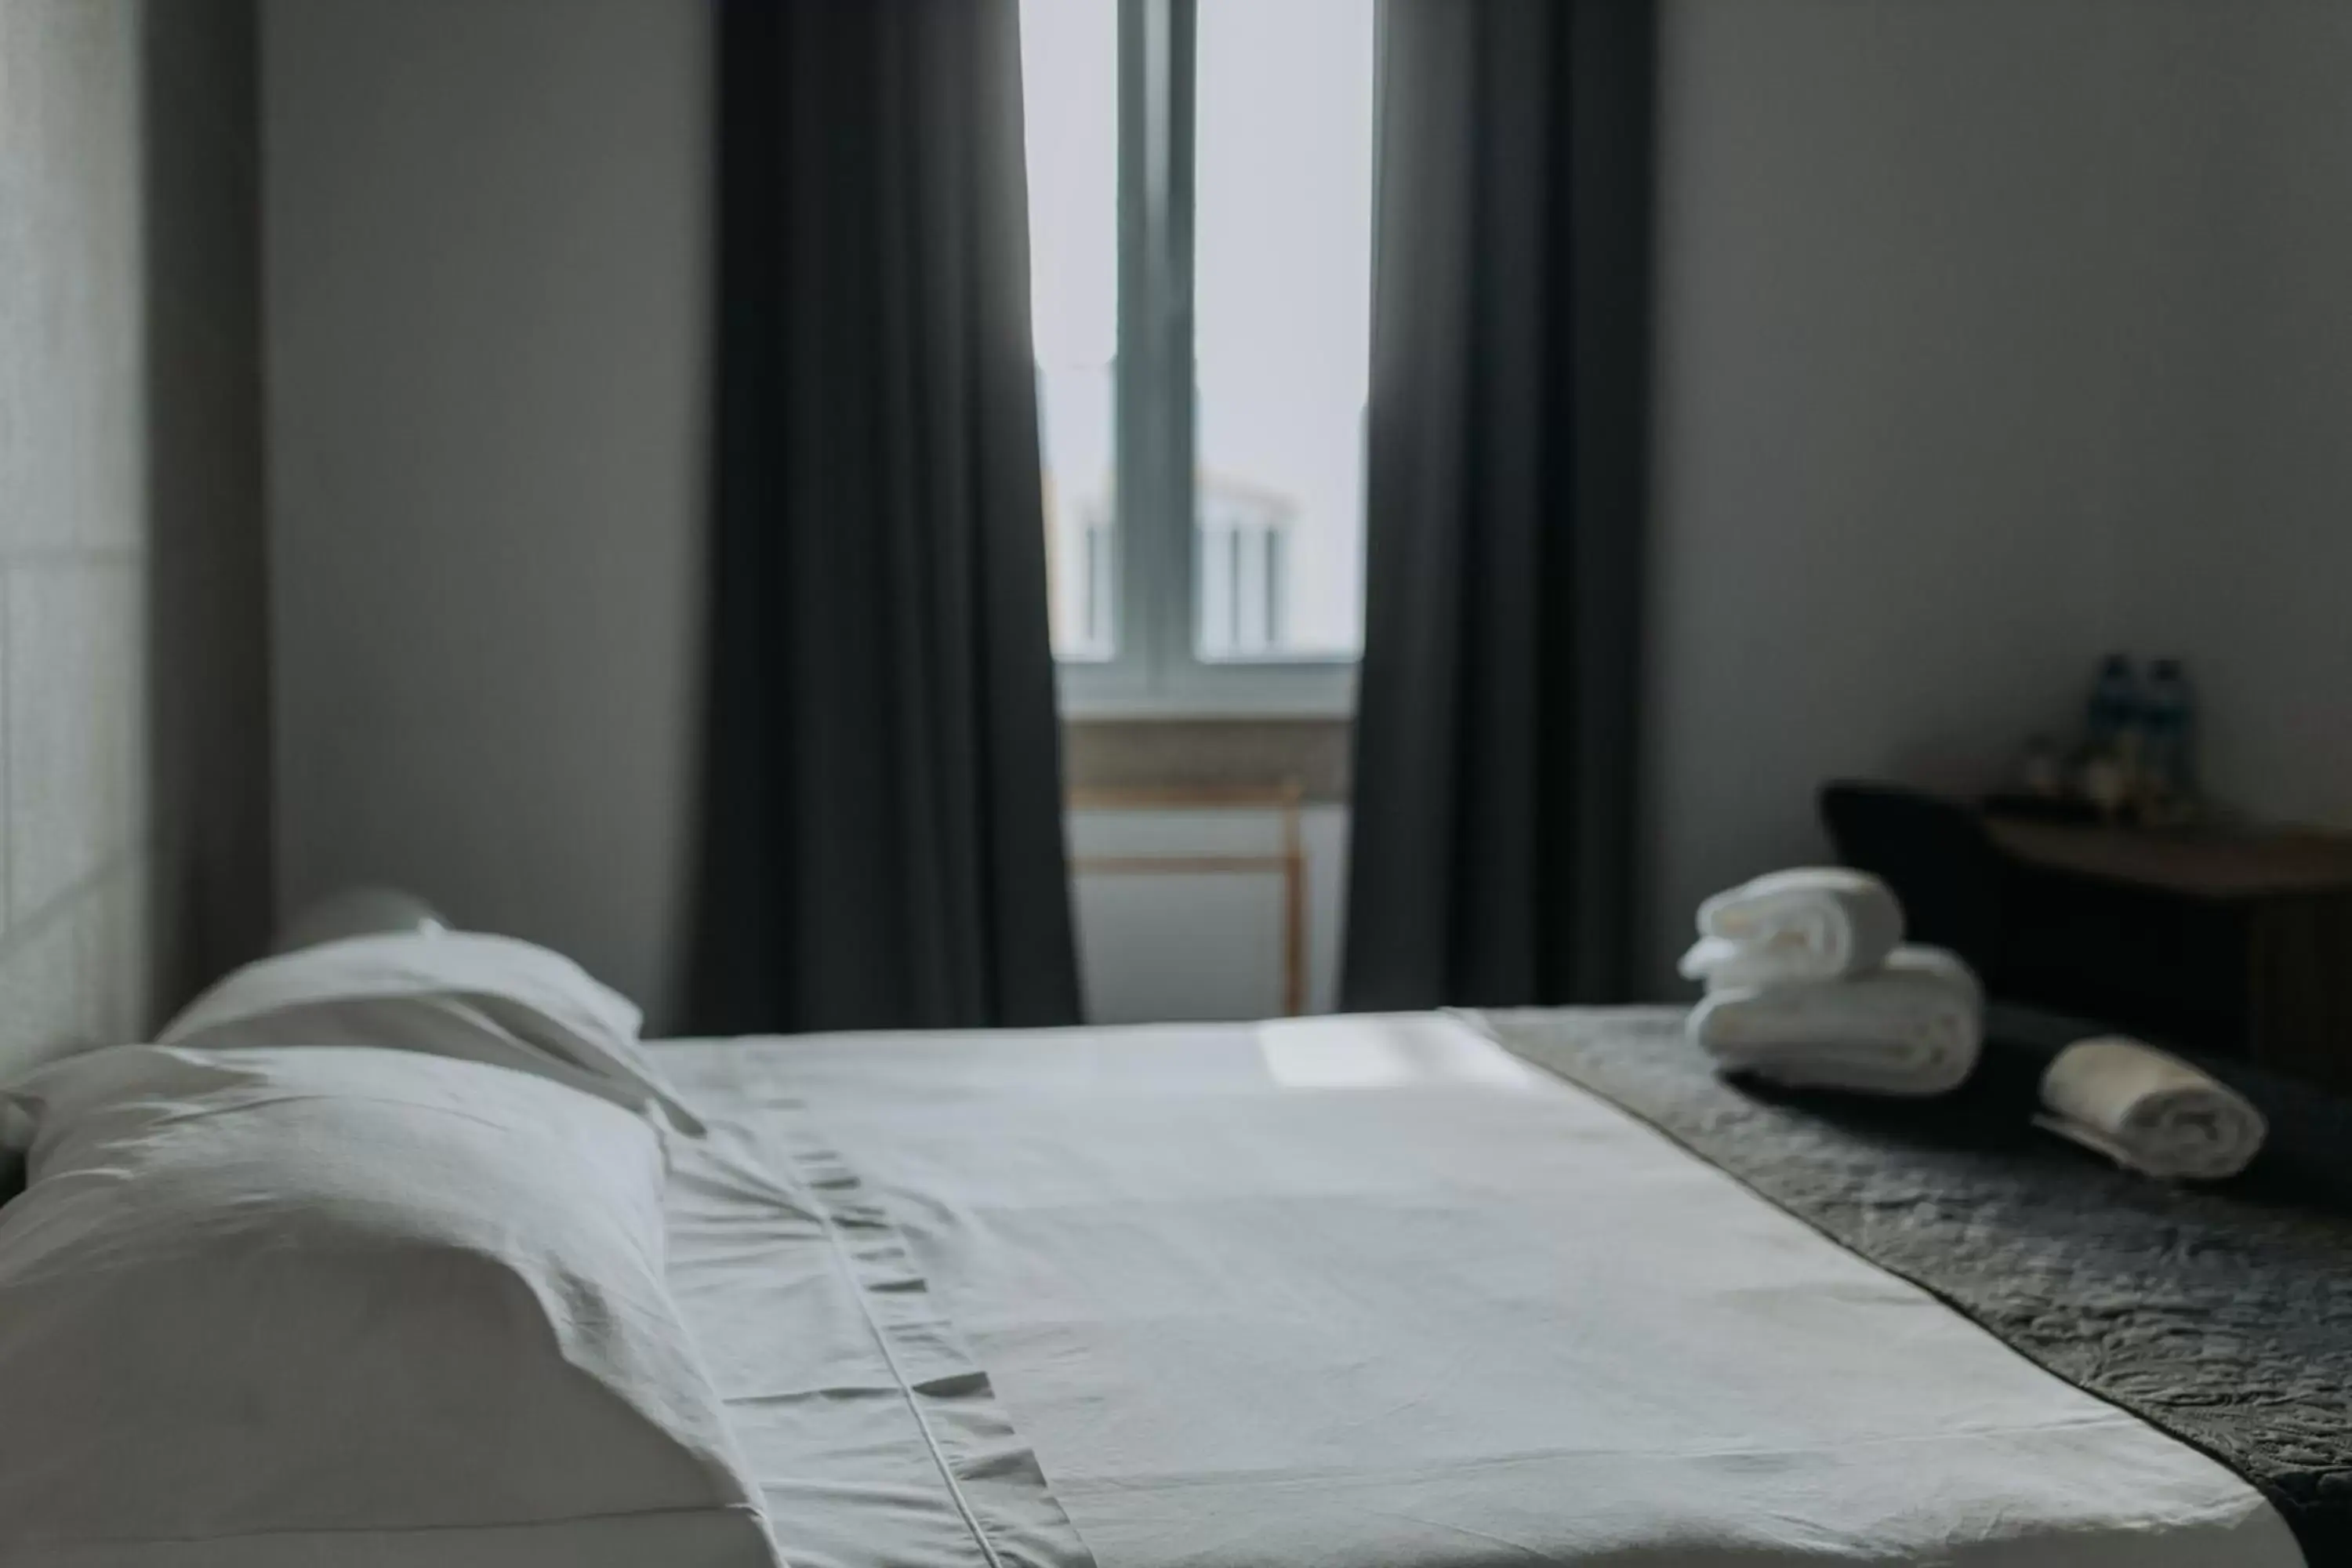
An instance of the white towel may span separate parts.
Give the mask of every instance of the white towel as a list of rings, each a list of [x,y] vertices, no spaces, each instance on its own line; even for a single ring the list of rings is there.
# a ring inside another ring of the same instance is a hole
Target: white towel
[[[1962,958],[1949,950],[1921,944],[1905,944],[1891,951],[1882,962],[1880,969],[1939,976],[1961,992],[1981,1016],[1985,1003],[1981,982]],[[1742,978],[1742,971],[1737,966],[1702,968],[1693,978],[1703,977],[1706,993],[1711,995],[1718,992],[1787,988],[1790,985],[1810,988],[1838,983],[1833,981],[1781,982]],[[1706,939],[1698,945],[1702,947],[1719,939]]]
[[[2126,1037],[2101,1037],[2074,1042],[2060,1053],[2044,1073],[2040,1094],[2050,1114],[2036,1119],[2039,1123],[2113,1159],[2120,1164],[2156,1177],[2219,1180],[2241,1173],[2258,1152],[2268,1129],[2261,1112],[2236,1092],[2179,1058]]]
[[[1689,1037],[1727,1069],[1749,1071],[1790,1086],[1837,1088],[1872,1093],[1922,1097],[1948,1092],[1965,1080],[1978,1061],[1982,1039],[1982,1002],[1979,983],[1960,959],[1939,948],[1897,948],[1873,973],[1841,980],[1785,985],[1715,988],[1688,1018]]]
[[[1865,873],[1837,868],[1803,868],[1771,873],[1709,898],[1700,907],[1696,921],[1702,940],[1684,956],[1683,974],[1734,987],[1834,979],[1876,968],[1902,941],[1905,921],[1899,901],[1881,880]]]

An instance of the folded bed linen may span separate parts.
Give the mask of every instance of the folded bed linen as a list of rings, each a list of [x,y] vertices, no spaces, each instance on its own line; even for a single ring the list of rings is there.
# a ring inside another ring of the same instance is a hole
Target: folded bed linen
[[[1835,1088],[1890,1095],[1936,1095],[1955,1089],[1973,1070],[1981,1041],[1982,995],[1979,982],[1957,956],[1939,949],[1918,946],[1895,949],[1877,970],[1848,979],[1780,986],[1713,988],[1688,1018],[1688,1035],[1726,1069],[1756,1073],[1790,1086]]]
[[[793,1568],[1486,1568],[1510,1563],[1769,1568],[2294,1568],[2295,1543],[2254,1489],[2196,1449],[2034,1367],[1927,1295],[1867,1264],[1601,1100],[1519,1062],[1462,1023],[1427,1016],[1198,1026],[807,1037],[663,1045],[655,1054],[711,1117],[713,1138],[681,1149],[672,1226],[672,1283],[712,1362]],[[1636,1054],[1663,1044],[1723,1096],[1696,1051],[1643,1037]]]
[[[2180,1058],[2125,1037],[2101,1037],[2074,1043],[2055,1057],[2042,1081],[2042,1099],[2049,1113],[2037,1119],[2040,1124],[2109,1157],[2129,1169],[2162,1178],[2220,1180],[2241,1173],[2259,1151],[2268,1130],[2262,1115],[2245,1098]]]
[[[1684,956],[1682,973],[1692,980],[1718,976],[1727,984],[1761,984],[1830,979],[1856,974],[1876,967],[1903,941],[1905,918],[1899,902],[1885,883],[1868,874],[1843,868],[1800,868],[1768,874],[1706,900],[1697,913],[1700,942]]]

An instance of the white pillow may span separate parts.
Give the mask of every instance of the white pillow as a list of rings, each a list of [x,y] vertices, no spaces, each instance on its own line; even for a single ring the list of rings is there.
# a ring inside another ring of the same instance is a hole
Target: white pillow
[[[210,1049],[304,1046],[372,1046],[485,1062],[544,1076],[635,1108],[657,1101],[680,1131],[699,1134],[704,1128],[646,1059],[637,1042],[641,1016],[635,1006],[558,953],[516,939],[482,933],[409,931],[344,938],[264,959],[237,969],[201,995],[165,1027],[159,1042]]]
[[[360,1048],[253,1049],[222,1055],[123,1046],[58,1062],[12,1087],[6,1098],[33,1119],[26,1191],[0,1211],[0,1562],[99,1568],[289,1568],[296,1563],[431,1568],[776,1568],[779,1560],[707,1376],[663,1283],[660,1140],[641,1118],[541,1079],[476,1063]]]

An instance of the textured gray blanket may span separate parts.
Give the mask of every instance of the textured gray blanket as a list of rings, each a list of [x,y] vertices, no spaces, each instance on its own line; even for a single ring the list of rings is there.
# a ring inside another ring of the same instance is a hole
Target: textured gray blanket
[[[1622,1107],[1864,1258],[1935,1294],[2048,1370],[2210,1454],[2263,1491],[2290,1524],[2314,1568],[2352,1563],[2352,1223],[2342,1205],[2352,1152],[2352,1115],[2341,1103],[2260,1075],[2223,1070],[2273,1118],[2275,1147],[2239,1182],[2204,1189],[2169,1185],[2119,1171],[2028,1123],[2044,1050],[1997,1040],[1968,1087],[1943,1100],[1901,1102],[1727,1083],[1681,1035],[1679,1013],[1546,1011],[1482,1015],[1512,1052]]]

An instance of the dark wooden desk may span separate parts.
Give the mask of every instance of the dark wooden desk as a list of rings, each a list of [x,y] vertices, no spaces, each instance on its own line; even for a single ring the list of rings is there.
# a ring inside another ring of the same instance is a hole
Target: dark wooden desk
[[[2343,1089],[2352,1089],[2352,837],[2307,831],[2159,831],[2056,824],[1998,817],[1987,818],[1987,835],[2002,864],[1999,985],[2013,999],[2078,1012],[2189,1047],[2234,1054]]]

